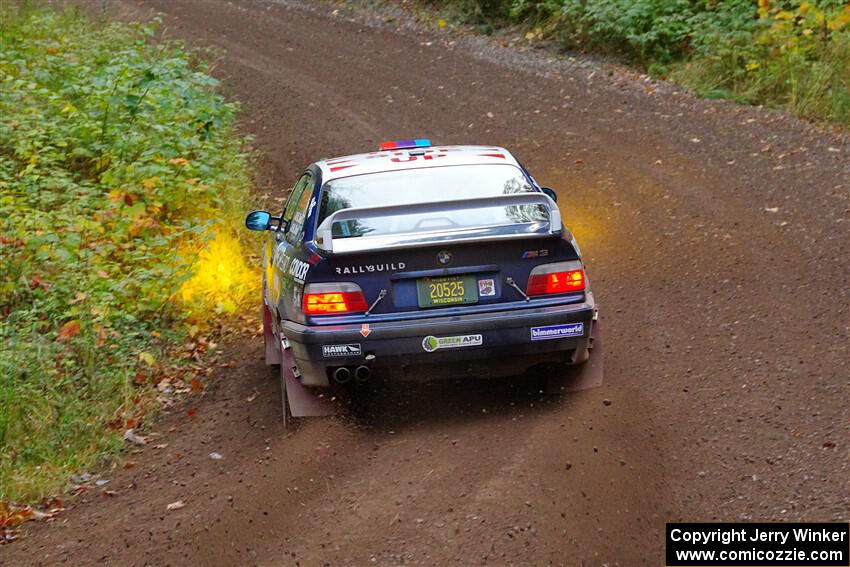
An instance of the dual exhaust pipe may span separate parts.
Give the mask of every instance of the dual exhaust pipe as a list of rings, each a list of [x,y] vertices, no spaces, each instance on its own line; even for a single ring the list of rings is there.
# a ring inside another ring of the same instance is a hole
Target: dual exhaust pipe
[[[371,369],[367,366],[361,365],[356,367],[353,371],[347,367],[338,367],[333,373],[334,381],[339,384],[344,384],[350,382],[352,378],[359,382],[364,382],[370,379],[371,373]]]

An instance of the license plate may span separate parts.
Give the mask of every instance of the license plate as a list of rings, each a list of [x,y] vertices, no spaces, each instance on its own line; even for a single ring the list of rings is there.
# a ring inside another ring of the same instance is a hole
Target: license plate
[[[478,303],[477,281],[475,276],[440,276],[442,277],[422,278],[417,281],[418,303],[420,308],[434,307]]]

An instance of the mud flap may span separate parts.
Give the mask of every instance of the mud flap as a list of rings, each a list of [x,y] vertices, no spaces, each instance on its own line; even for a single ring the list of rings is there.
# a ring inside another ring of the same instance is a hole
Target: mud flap
[[[265,348],[265,363],[269,366],[281,364],[281,360],[279,344],[274,335],[272,316],[271,312],[263,300],[261,303],[261,316],[263,324],[263,328]]]
[[[296,374],[297,370],[292,352],[284,338],[281,343],[280,350],[283,354],[281,366],[281,374],[282,406],[284,423],[286,424],[290,417],[309,417],[333,415],[339,412],[338,406],[325,393],[317,393],[313,390],[302,385]]]

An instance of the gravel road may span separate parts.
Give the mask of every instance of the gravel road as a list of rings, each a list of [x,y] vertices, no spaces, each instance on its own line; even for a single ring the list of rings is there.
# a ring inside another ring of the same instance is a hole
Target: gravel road
[[[511,380],[394,385],[373,393],[361,414],[308,421],[284,431],[279,418],[279,387],[261,360],[261,339],[246,338],[226,347],[237,368],[221,368],[192,419],[181,410],[163,420],[157,441],[128,456],[135,466],[109,474],[112,497],[93,490],[51,523],[28,523],[23,540],[0,548],[2,565],[418,565],[657,565],[662,562],[664,522],[685,520],[850,520],[848,321],[850,145],[838,135],[818,131],[782,114],[694,97],[599,63],[551,62],[545,52],[520,53],[480,39],[350,13],[332,6],[266,2],[128,0],[112,2],[113,13],[127,18],[163,11],[166,36],[182,38],[195,47],[212,47],[228,94],[244,102],[243,125],[262,153],[259,202],[282,196],[304,166],[319,157],[371,150],[383,139],[423,135],[439,142],[499,144],[512,149],[543,184],[557,188],[566,222],[581,242],[605,320],[605,386],[559,398],[543,397],[527,382]],[[180,499],[186,506],[169,512],[165,506]]]

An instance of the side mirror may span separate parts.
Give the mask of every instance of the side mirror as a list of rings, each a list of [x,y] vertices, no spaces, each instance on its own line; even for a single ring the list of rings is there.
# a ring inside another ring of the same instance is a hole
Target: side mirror
[[[272,218],[271,214],[265,211],[253,211],[247,215],[245,222],[246,227],[250,230],[261,231],[269,230],[271,224]]]
[[[553,189],[546,187],[542,187],[541,189],[543,193],[550,197],[553,201],[557,202],[557,193]]]

